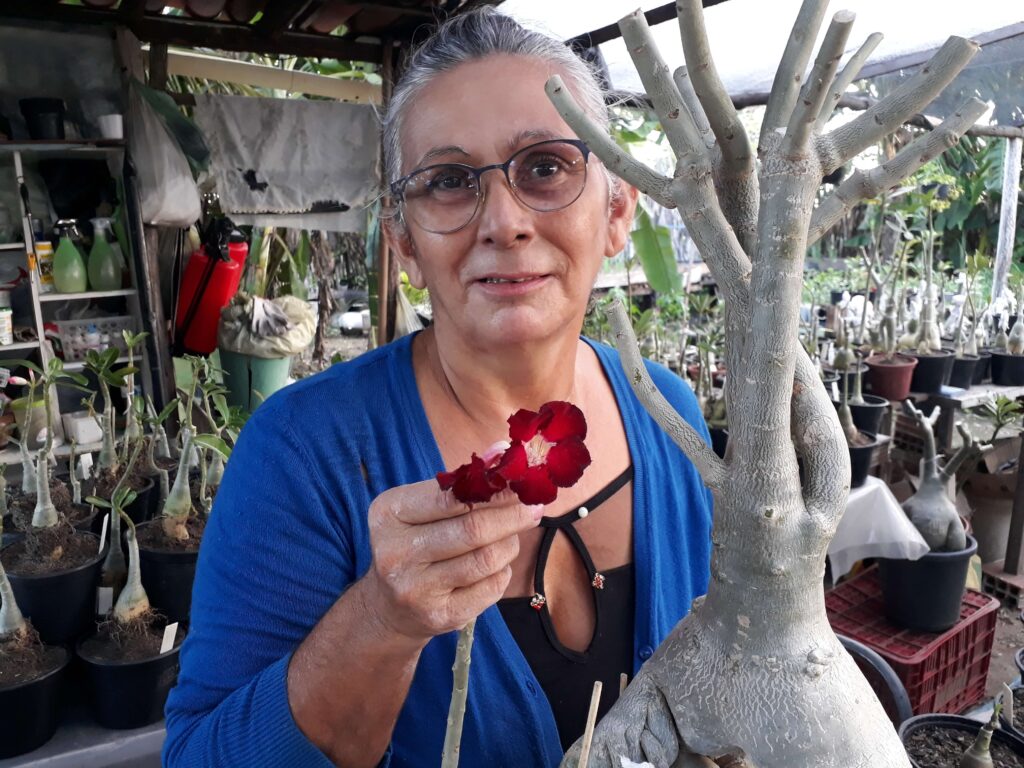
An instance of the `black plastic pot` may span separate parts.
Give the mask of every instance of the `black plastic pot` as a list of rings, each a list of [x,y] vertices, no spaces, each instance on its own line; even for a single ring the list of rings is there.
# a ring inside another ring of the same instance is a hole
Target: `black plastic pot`
[[[829,368],[825,369],[827,375],[830,374],[837,376],[837,385],[840,396],[842,395],[844,384],[844,379],[848,379],[849,394],[852,396],[855,390],[856,375],[859,368],[862,374],[862,383],[866,382],[867,375],[869,370],[868,366],[862,362],[858,362],[845,371],[839,371]]]
[[[992,351],[991,365],[992,383],[1003,386],[1024,386],[1024,355],[1014,355],[1000,351]]]
[[[872,454],[879,442],[877,437],[874,433],[861,432],[865,437],[869,437],[872,441],[869,445],[861,446],[848,446],[851,458],[851,488],[856,488],[862,486],[866,480],[869,472]]]
[[[964,389],[968,389],[973,385],[975,370],[980,361],[980,356],[970,355],[965,355],[962,357],[954,357],[953,365],[949,381],[949,386]]]
[[[913,371],[911,382],[911,391],[922,393],[938,393],[944,385],[949,383],[955,356],[950,350],[943,350],[930,354],[923,354],[911,353],[911,356],[919,362]]]
[[[140,545],[140,561],[143,586],[149,597],[152,606],[167,617],[168,622],[184,622],[189,620],[193,584],[199,550],[192,552],[157,550]],[[160,525],[160,521],[154,520],[140,525],[137,530],[141,533],[147,527]]]
[[[176,682],[178,673],[180,644],[166,653],[147,659],[135,661],[113,661],[93,659],[82,654],[82,640],[76,647],[76,654],[83,664],[90,688],[93,705],[92,712],[102,727],[113,729],[129,729],[141,727],[158,721],[162,718],[165,703],[170,690]]]
[[[151,518],[151,511],[155,502],[151,501],[153,496],[159,497],[159,491],[153,479],[147,479],[147,485],[142,489],[137,492],[137,498],[125,510],[134,523],[139,524]]]
[[[94,622],[95,599],[104,553],[97,552],[96,556],[84,564],[73,569],[50,574],[30,575],[20,575],[8,569],[7,574],[22,613],[31,620],[44,643],[58,645],[70,642],[88,632]],[[98,537],[90,533],[83,533],[95,540],[97,549],[99,545]]]
[[[0,689],[0,712],[4,713],[0,720],[0,759],[13,757],[37,749],[53,736],[57,728],[60,699],[60,688],[72,656],[66,649],[60,648],[65,657],[57,668],[42,676],[15,686]]]
[[[979,722],[963,716],[940,714],[923,714],[911,718],[902,723],[899,729],[899,735],[905,747],[911,736],[918,731],[932,727],[948,729],[967,733],[974,737],[980,730],[983,724]],[[1024,756],[1024,739],[1008,731],[998,729],[993,732],[993,743],[1002,745],[1011,750],[1015,755]],[[931,768],[931,764],[917,762],[911,756],[911,765],[917,768]]]
[[[977,551],[977,541],[968,534],[968,546],[959,552],[929,552],[917,561],[879,558],[879,571],[886,616],[892,623],[905,628],[934,633],[942,632],[954,626],[959,619],[970,559]]]
[[[886,398],[874,395],[863,395],[865,403],[861,404],[848,403],[853,418],[854,424],[860,431],[877,435],[880,431],[881,422],[890,404]],[[838,410],[840,402],[832,401]]]
[[[724,457],[728,441],[728,432],[725,428],[711,427],[709,430],[711,438],[713,451],[721,458]]]
[[[19,100],[19,106],[25,120],[30,139],[36,140],[61,140],[65,139],[64,124],[65,105],[61,99],[53,98],[26,98]]]
[[[990,351],[979,351],[979,360],[976,365],[973,376],[973,384],[978,385],[990,378],[991,366],[991,360],[992,356]]]

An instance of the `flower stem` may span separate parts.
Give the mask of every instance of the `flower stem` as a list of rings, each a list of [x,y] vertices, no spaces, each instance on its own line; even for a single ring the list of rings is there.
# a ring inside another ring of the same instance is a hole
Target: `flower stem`
[[[443,749],[441,768],[458,768],[460,748],[468,691],[469,671],[476,619],[472,619],[459,633],[453,670],[453,688]]]

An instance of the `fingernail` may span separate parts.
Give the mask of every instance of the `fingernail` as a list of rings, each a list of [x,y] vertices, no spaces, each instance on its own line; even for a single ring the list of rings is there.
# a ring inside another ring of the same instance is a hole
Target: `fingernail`
[[[544,515],[545,505],[530,505],[526,508],[529,509],[533,518],[535,522],[539,521]]]

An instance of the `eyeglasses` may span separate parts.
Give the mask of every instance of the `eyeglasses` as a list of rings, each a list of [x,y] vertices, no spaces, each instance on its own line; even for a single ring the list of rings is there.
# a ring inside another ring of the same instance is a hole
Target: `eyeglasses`
[[[408,218],[427,231],[437,234],[453,233],[465,227],[473,220],[484,198],[481,176],[488,171],[501,169],[514,196],[530,209],[540,212],[558,211],[574,203],[584,191],[590,150],[583,141],[576,139],[544,140],[519,150],[504,163],[477,167],[456,163],[439,164],[416,170],[391,184],[392,193]]]

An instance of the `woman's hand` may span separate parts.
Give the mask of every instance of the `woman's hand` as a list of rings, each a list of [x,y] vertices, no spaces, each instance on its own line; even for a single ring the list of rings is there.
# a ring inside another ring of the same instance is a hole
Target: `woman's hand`
[[[384,629],[423,643],[439,634],[459,629],[502,597],[511,579],[511,564],[519,552],[518,534],[537,526],[544,506],[523,506],[512,492],[505,490],[484,503],[475,504],[471,511],[449,493],[441,490],[434,479],[386,490],[373,501],[368,514],[373,561],[365,579],[372,596],[369,602]]]

